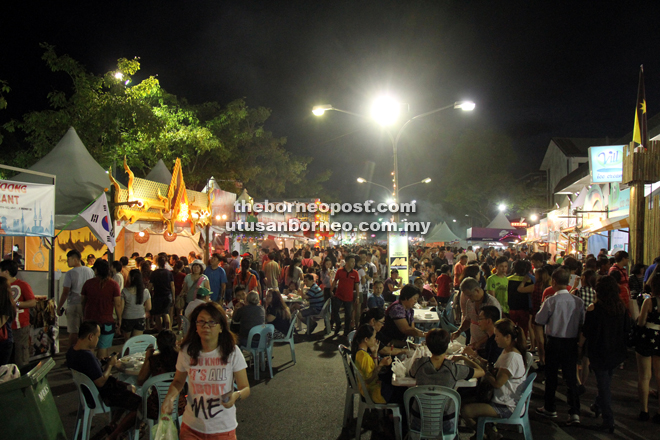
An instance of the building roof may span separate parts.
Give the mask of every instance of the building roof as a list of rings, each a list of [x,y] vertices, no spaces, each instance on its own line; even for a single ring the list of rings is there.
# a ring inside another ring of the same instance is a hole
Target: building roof
[[[590,183],[590,174],[589,163],[585,162],[579,166],[573,171],[561,179],[555,187],[553,192],[556,194],[559,193],[573,193],[580,190],[585,185]],[[583,179],[588,178],[587,181]]]
[[[608,138],[552,138],[551,141],[563,152],[566,157],[587,157],[589,147],[594,146],[608,145],[612,143],[612,140]]]

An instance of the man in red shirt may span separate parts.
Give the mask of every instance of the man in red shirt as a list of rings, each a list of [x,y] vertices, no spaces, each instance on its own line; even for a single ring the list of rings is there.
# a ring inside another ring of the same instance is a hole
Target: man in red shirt
[[[619,251],[615,253],[615,264],[610,267],[608,274],[611,275],[614,271],[620,272],[621,276],[620,284],[626,286],[629,284],[629,279],[626,267],[629,261],[629,256],[628,252],[624,251]]]
[[[36,307],[36,300],[30,285],[24,281],[16,278],[18,271],[18,264],[12,260],[4,260],[0,262],[0,276],[5,277],[10,284],[13,297],[16,304],[17,314],[16,318],[12,324],[12,329],[14,341],[14,362],[19,368],[27,364],[29,360],[29,342],[31,330],[29,309]]]
[[[335,325],[335,336],[338,336],[341,328],[341,322],[339,314],[339,309],[343,306],[345,314],[345,321],[344,336],[348,335],[352,328],[352,322],[353,308],[355,305],[355,310],[359,312],[360,307],[360,297],[359,293],[360,277],[357,271],[353,269],[355,266],[355,255],[349,255],[345,257],[345,263],[344,267],[339,269],[335,276],[332,287],[333,292],[331,306],[332,304],[332,314],[331,325]],[[358,322],[358,318],[354,321]]]

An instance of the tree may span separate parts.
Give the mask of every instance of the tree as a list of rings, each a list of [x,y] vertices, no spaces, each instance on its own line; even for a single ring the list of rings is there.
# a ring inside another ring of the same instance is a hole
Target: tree
[[[191,105],[162,89],[157,79],[152,76],[131,86],[134,76],[140,69],[139,59],[119,59],[116,69],[99,76],[89,72],[80,64],[67,55],[58,56],[53,46],[43,44],[44,52],[43,58],[52,71],[66,73],[72,81],[72,92],[55,91],[48,94],[51,109],[29,113],[17,125],[22,129],[31,148],[14,160],[22,166],[28,166],[49,152],[70,126],[74,126],[82,140],[94,158],[105,168],[126,158],[131,169],[139,176],[145,176],[161,158],[167,164],[173,164],[176,158],[181,158],[185,180],[189,187],[201,189],[209,177],[214,176],[225,189],[235,190],[236,186],[224,181],[238,181],[245,183],[253,197],[299,196],[303,189],[317,193],[322,190],[321,183],[329,177],[327,173],[307,180],[307,167],[312,159],[296,157],[285,149],[286,137],[276,137],[263,127],[272,112],[264,107],[250,108],[242,98],[223,106],[215,102]]]
[[[6,99],[4,95],[9,92],[12,90],[11,89],[6,81],[0,79],[0,110],[6,109],[8,104]],[[2,144],[3,139],[3,135],[1,130],[0,132],[0,144]],[[2,128],[6,129],[9,127],[4,127]]]

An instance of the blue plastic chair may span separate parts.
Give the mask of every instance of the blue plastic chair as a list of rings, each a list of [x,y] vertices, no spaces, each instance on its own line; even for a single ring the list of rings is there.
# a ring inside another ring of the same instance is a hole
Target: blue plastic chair
[[[311,335],[311,322],[316,320],[323,319],[325,324],[325,331],[326,335],[329,335],[331,331],[330,319],[331,311],[331,301],[329,298],[324,304],[321,311],[316,315],[308,315],[306,323],[307,327],[307,336]]]
[[[108,414],[108,423],[112,419],[110,407],[106,406],[100,398],[98,389],[92,380],[86,375],[75,370],[70,369],[75,384],[79,394],[79,405],[74,435],[73,439],[77,439],[80,433],[82,440],[90,440],[92,421],[93,417],[98,414]]]
[[[143,421],[147,421],[147,438],[151,438],[151,432],[153,428],[160,420],[160,408],[176,373],[172,372],[151,377],[143,384],[140,390],[142,399],[142,411]],[[158,398],[158,405],[159,413],[157,419],[151,419],[147,417],[147,411],[148,399],[153,390]],[[180,419],[178,416],[178,406],[179,396],[177,396],[173,404],[173,411],[170,415],[175,422],[180,426]],[[139,423],[135,431],[135,440],[140,436]]]
[[[486,423],[491,423],[517,425],[522,426],[522,428],[525,440],[533,440],[532,433],[529,421],[529,407],[533,385],[533,383],[536,377],[536,373],[531,373],[521,386],[522,392],[515,409],[510,417],[507,419],[487,417],[481,417],[478,419],[477,432],[476,436],[477,440],[483,440]]]
[[[157,345],[156,338],[152,335],[146,335],[142,334],[144,335],[135,336],[127,340],[124,344],[121,351],[121,357],[136,353],[145,352],[150,345],[152,345],[154,349],[157,349]]]
[[[296,312],[291,319],[290,326],[286,335],[285,338],[279,339],[274,339],[273,342],[276,343],[289,343],[290,345],[291,355],[293,363],[296,364],[295,348],[294,337],[294,332],[296,321],[297,321],[299,312]]]
[[[428,438],[448,440],[456,439],[459,422],[459,412],[461,404],[461,398],[457,391],[443,386],[427,385],[413,387],[407,390],[404,394],[404,404],[408,422],[409,434],[412,439],[421,439]],[[453,426],[452,431],[444,434],[443,430],[444,414],[449,402],[454,402],[454,411]],[[421,418],[414,421],[411,412],[411,402],[416,400],[419,413]],[[419,419],[419,426],[415,422]]]
[[[354,397],[360,394],[355,377],[350,364],[350,357],[351,355],[350,350],[347,346],[339,345],[339,350],[347,380],[346,395],[344,409],[345,407],[342,427],[347,428],[353,418],[354,408]]]
[[[395,403],[391,404],[386,404],[374,403],[371,397],[363,377],[351,358],[349,357],[349,361],[357,384],[359,385],[359,389],[364,391],[360,396],[358,411],[358,416],[356,428],[356,440],[360,440],[361,436],[361,426],[365,410],[367,409],[380,410],[388,410],[392,411],[394,421],[395,435],[396,440],[402,440],[402,419],[399,405]]]
[[[242,349],[251,353],[253,357],[254,371],[254,376],[255,380],[259,380],[259,370],[265,370],[265,363],[267,356],[271,379],[273,377],[272,364],[272,354],[274,327],[272,324],[265,324],[263,325],[258,325],[252,328],[248,336],[247,347],[241,347]],[[255,348],[252,347],[252,341],[257,334],[259,337],[258,346]]]

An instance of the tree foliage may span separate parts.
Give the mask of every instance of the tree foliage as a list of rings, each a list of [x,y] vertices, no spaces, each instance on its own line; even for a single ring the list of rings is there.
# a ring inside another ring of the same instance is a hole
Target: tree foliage
[[[272,111],[263,107],[250,108],[243,99],[235,100],[224,106],[216,102],[193,105],[165,91],[153,75],[133,85],[133,78],[140,68],[139,59],[119,59],[115,70],[99,75],[87,71],[82,64],[67,55],[57,55],[53,46],[43,44],[44,52],[43,59],[52,71],[66,73],[72,82],[70,92],[54,91],[48,94],[50,109],[28,113],[17,125],[24,133],[30,149],[14,159],[21,166],[27,166],[47,154],[71,126],[75,127],[81,139],[94,158],[106,169],[126,157],[131,169],[139,176],[146,176],[160,158],[171,166],[177,157],[181,159],[187,186],[200,189],[212,175],[224,189],[236,190],[235,182],[242,182],[253,197],[303,197],[321,192],[323,182],[329,178],[329,174],[307,178],[307,168],[312,159],[294,156],[284,148],[286,137],[276,137],[264,127]]]

